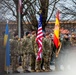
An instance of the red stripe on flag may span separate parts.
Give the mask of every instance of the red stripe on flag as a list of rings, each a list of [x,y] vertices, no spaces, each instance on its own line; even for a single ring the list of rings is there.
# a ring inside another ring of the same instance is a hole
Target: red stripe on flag
[[[38,31],[36,41],[38,45],[38,51],[36,60],[41,60],[42,59],[42,55],[41,57],[42,53],[42,42],[43,34],[42,30],[42,26],[41,22],[42,24],[41,19],[41,14],[40,17],[38,27]]]
[[[42,29],[43,28],[39,28],[38,31],[41,31]]]
[[[54,33],[54,40],[53,40],[56,47],[57,48],[58,48],[58,44],[60,43],[58,43],[59,41],[59,40]]]
[[[56,19],[54,31],[54,37],[53,41],[57,49],[59,46],[60,41],[59,38],[59,24],[60,26],[59,21],[59,10],[56,14]]]

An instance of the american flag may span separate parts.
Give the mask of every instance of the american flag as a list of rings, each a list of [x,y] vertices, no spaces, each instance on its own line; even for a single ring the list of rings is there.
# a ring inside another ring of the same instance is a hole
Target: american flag
[[[38,47],[38,51],[36,60],[41,60],[42,56],[42,40],[43,36],[42,27],[42,15],[40,15],[38,26],[37,38],[36,42],[37,40]]]

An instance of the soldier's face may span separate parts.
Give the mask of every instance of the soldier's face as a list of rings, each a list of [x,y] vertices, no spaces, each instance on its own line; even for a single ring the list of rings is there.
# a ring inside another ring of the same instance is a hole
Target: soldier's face
[[[47,38],[50,38],[50,35],[47,35]]]
[[[36,36],[36,33],[33,35]]]
[[[28,34],[28,38],[29,37],[32,35]]]

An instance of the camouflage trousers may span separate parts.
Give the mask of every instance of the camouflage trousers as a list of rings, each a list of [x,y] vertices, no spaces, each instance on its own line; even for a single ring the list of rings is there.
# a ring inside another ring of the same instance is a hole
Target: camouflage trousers
[[[34,53],[32,53],[31,56],[31,61],[30,59],[31,63],[30,61],[31,65],[31,70],[35,70],[35,64],[36,58]]]
[[[36,70],[41,70],[41,66],[42,60],[36,60]]]
[[[16,56],[11,56],[11,63],[13,71],[13,72],[16,71],[16,70],[18,66],[18,57]]]
[[[31,61],[30,63],[31,58],[31,54],[24,54],[22,58],[23,62],[22,60],[22,66],[24,70],[28,70],[31,64],[30,65]]]
[[[48,53],[48,55],[43,55],[44,63],[44,67],[46,71],[46,69],[49,70],[50,69],[50,65],[51,57]]]

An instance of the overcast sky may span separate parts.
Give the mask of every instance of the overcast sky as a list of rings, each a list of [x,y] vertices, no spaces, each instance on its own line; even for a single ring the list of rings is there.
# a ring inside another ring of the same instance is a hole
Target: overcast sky
[[[63,4],[68,7],[71,7],[72,5],[72,4],[71,0],[61,0],[59,3],[62,4]],[[8,19],[13,20],[11,19],[16,20],[14,16],[13,18],[12,15],[13,15],[11,11],[9,13],[9,11],[5,14],[5,18]],[[57,12],[54,12],[54,14],[52,16],[51,20],[54,20],[55,18],[55,14]],[[61,8],[58,3],[57,5],[56,7],[60,10],[61,10]],[[50,10],[48,14],[49,15],[50,14]],[[3,16],[4,16],[3,14],[0,18]],[[38,14],[37,17],[39,17]]]

